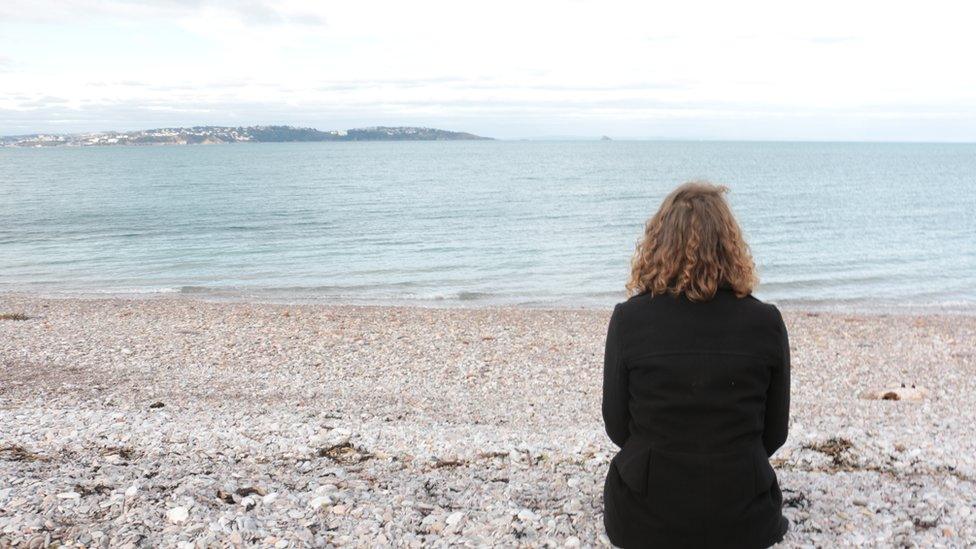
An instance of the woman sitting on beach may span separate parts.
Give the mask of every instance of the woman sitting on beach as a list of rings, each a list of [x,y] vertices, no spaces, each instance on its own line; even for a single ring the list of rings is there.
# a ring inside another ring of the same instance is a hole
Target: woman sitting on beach
[[[727,188],[693,181],[677,188],[663,202],[658,212],[648,222],[632,261],[632,269],[627,288],[632,297],[616,306],[609,323],[605,356],[602,411],[608,435],[621,449],[611,462],[604,490],[605,525],[610,542],[621,547],[767,547],[783,539],[789,523],[782,515],[782,495],[768,457],[785,442],[788,427],[790,374],[788,335],[779,309],[750,296],[756,282],[753,260],[736,221],[723,196]]]

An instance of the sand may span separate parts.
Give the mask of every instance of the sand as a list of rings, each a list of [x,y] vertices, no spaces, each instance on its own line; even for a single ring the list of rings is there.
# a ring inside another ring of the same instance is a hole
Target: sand
[[[211,302],[174,297],[151,299],[56,299],[0,294],[0,313],[25,313],[27,320],[0,320],[0,545],[168,546],[251,545],[286,547],[332,544],[420,546],[456,545],[599,546],[608,544],[602,528],[601,485],[614,448],[604,434],[599,412],[603,343],[609,310],[466,309]],[[793,353],[793,409],[789,442],[773,457],[792,526],[783,546],[893,545],[964,546],[976,543],[976,319],[963,315],[905,315],[818,313],[783,308]],[[924,387],[922,400],[866,400],[860,394],[902,385]]]

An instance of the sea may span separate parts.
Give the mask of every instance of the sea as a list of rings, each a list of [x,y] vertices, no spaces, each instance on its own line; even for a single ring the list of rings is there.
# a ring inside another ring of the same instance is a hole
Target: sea
[[[630,257],[646,221],[673,187],[690,179],[706,179],[730,187],[728,198],[744,230],[759,270],[758,298],[788,307],[858,311],[938,311],[972,313],[976,308],[976,144],[611,141],[444,141],[434,142],[249,143],[203,146],[142,146],[69,148],[0,148],[0,292],[60,296],[180,294],[209,299],[441,306],[608,307],[624,299]]]

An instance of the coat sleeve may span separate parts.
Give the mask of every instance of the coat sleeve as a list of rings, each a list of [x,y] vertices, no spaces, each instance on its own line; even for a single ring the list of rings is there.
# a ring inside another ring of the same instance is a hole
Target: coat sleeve
[[[769,386],[767,390],[764,429],[762,438],[767,456],[771,456],[776,450],[784,444],[787,438],[788,430],[790,399],[790,350],[787,330],[781,314],[778,309],[774,307],[779,339],[779,360],[772,368]]]
[[[612,441],[619,447],[623,447],[629,437],[629,425],[630,421],[629,402],[628,375],[622,359],[621,349],[619,337],[620,309],[619,304],[614,310],[610,320],[607,333],[604,364],[602,411],[606,431]]]

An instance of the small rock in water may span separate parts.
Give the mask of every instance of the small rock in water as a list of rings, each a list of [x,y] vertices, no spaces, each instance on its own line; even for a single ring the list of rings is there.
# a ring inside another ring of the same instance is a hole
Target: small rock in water
[[[188,510],[184,507],[178,506],[172,508],[168,510],[166,514],[169,521],[175,524],[180,524],[184,522],[188,519]]]

